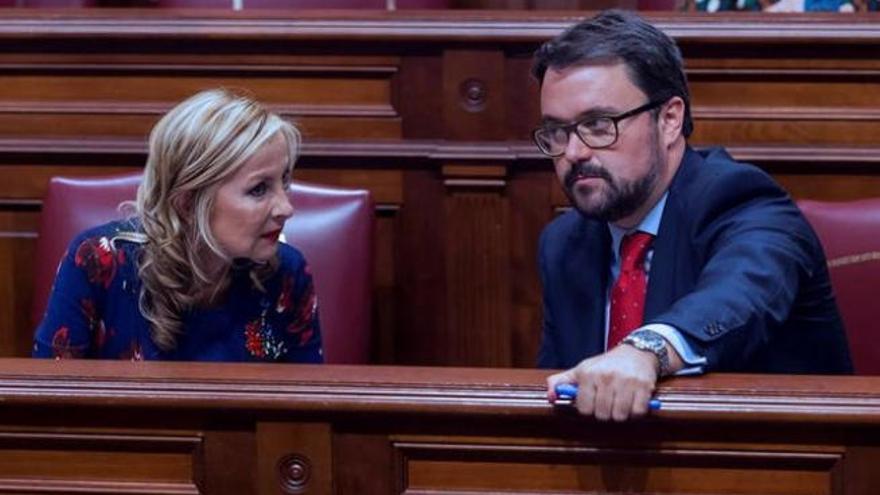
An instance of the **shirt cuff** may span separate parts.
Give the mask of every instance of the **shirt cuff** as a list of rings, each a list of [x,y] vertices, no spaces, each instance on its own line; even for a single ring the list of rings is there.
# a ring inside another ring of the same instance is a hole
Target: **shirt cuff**
[[[662,336],[675,350],[686,366],[681,369],[673,375],[678,376],[702,374],[704,371],[704,366],[707,362],[706,358],[697,354],[682,336],[679,330],[669,325],[661,323],[646,324],[640,329],[650,330]]]

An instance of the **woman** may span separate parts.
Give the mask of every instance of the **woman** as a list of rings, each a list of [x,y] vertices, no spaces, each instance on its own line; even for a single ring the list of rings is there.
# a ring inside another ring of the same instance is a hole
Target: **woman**
[[[88,230],[74,239],[60,265],[45,316],[36,332],[33,356],[181,360],[322,362],[321,341],[313,281],[301,252],[278,241],[285,221],[294,213],[286,193],[301,137],[295,127],[248,98],[219,89],[196,94],[170,111],[153,129],[144,176],[131,217]]]

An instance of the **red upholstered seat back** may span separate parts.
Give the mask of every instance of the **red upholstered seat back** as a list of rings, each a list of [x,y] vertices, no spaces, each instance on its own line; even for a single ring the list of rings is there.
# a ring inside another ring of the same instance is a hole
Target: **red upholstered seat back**
[[[368,191],[344,189],[294,182],[290,192],[295,210],[293,218],[286,223],[284,231],[287,242],[303,251],[312,271],[320,307],[325,359],[329,363],[365,363],[369,361],[372,276],[372,255],[373,209]],[[36,259],[46,261],[36,264],[34,299],[32,318],[36,325],[41,320],[58,262],[72,238],[82,230],[121,217],[117,207],[120,202],[135,198],[140,173],[102,178],[74,178],[54,177],[50,182],[41,217]]]
[[[817,233],[823,245],[829,265],[832,282],[846,328],[856,375],[880,375],[880,313],[877,309],[880,286],[880,198],[845,202],[826,202],[802,200],[798,204]]]

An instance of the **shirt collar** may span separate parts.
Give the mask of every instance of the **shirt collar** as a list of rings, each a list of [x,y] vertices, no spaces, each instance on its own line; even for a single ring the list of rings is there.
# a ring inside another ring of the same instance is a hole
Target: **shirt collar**
[[[611,235],[612,249],[613,256],[617,259],[619,255],[619,250],[621,241],[624,235],[638,231],[648,233],[656,237],[659,231],[660,224],[668,195],[668,191],[666,191],[644,218],[635,228],[629,229],[625,229],[617,226],[611,223],[608,223]]]

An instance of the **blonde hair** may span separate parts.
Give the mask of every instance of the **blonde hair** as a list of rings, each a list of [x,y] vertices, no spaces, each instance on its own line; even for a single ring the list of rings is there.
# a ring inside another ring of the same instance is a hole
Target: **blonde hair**
[[[293,168],[300,144],[300,135],[296,127],[265,108],[250,97],[223,89],[199,92],[173,108],[157,123],[150,134],[149,151],[143,181],[138,190],[135,208],[147,240],[138,261],[138,272],[141,284],[138,306],[150,325],[153,342],[163,350],[173,349],[182,330],[182,315],[188,310],[210,302],[228,286],[232,260],[219,245],[209,226],[216,190],[268,141],[280,132],[285,137],[289,151],[289,168]],[[266,264],[256,264],[251,267],[251,277],[262,291],[261,281],[277,268],[277,258]],[[225,261],[224,269],[217,273],[209,271],[206,253]]]

